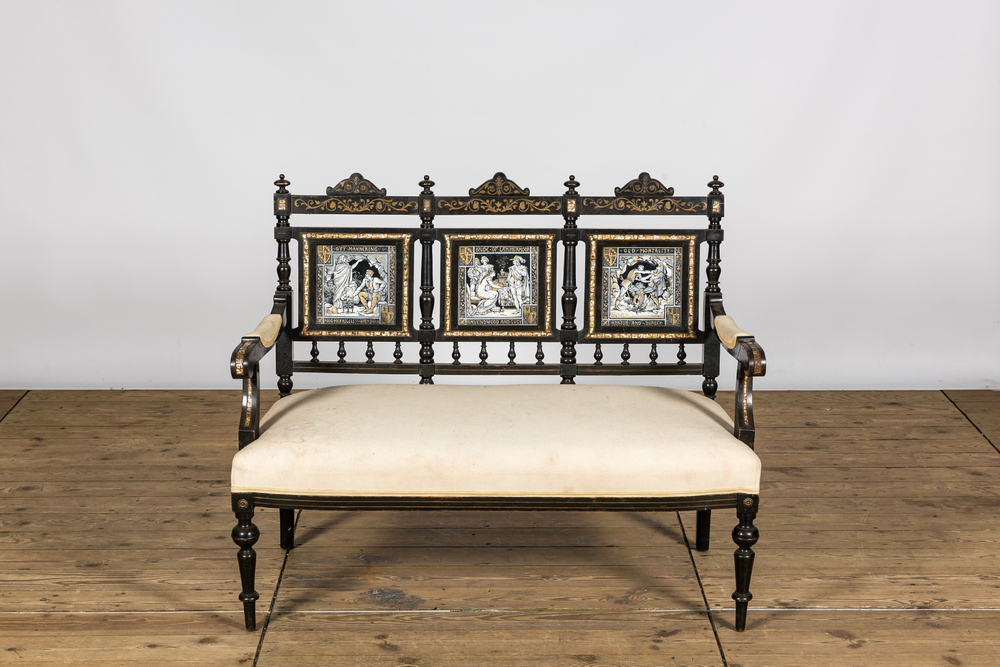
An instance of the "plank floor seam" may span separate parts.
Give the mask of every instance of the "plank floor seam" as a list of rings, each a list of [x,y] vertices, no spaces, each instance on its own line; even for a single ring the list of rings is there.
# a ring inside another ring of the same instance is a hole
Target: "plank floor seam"
[[[705,607],[706,612],[710,610],[710,606],[701,579],[690,543],[687,536],[683,521],[679,511],[675,513],[678,521],[691,564]],[[728,663],[726,658],[724,649],[714,620],[709,612],[708,618],[713,635],[722,661],[723,667],[728,667]]]
[[[8,410],[0,418],[0,422],[2,422],[17,406],[30,392],[30,390],[26,390]]]
[[[1000,453],[1000,446],[992,442],[988,436],[981,429],[975,422],[945,391],[941,392],[962,415],[997,452]]]
[[[278,597],[283,576],[288,563],[290,553],[295,544],[293,543],[292,548],[286,549],[282,564],[278,574],[271,602],[268,609],[265,613],[265,618],[252,665],[252,667],[257,667],[269,625]],[[299,510],[295,517],[292,529],[293,536],[303,510]]]

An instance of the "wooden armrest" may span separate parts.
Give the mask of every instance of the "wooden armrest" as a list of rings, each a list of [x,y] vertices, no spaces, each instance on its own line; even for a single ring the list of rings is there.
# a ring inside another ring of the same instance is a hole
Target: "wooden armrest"
[[[287,312],[287,301],[283,295],[276,294],[272,310],[254,330],[244,335],[231,356],[231,377],[243,380],[242,405],[239,432],[239,445],[241,449],[259,436],[260,402],[259,377],[258,363],[275,344],[281,332]]]
[[[720,298],[709,302],[712,324],[719,341],[738,362],[734,430],[734,435],[753,449],[755,434],[752,400],[752,378],[762,376],[766,374],[766,358],[763,350],[756,342],[753,336],[739,328],[731,317],[726,314]]]
[[[265,316],[256,328],[243,336],[240,343],[235,349],[231,357],[231,374],[234,379],[244,378],[248,376],[248,369],[255,366],[274,345],[281,331],[285,310],[285,304],[276,302],[271,314]]]
[[[710,302],[713,326],[720,342],[734,358],[736,358],[749,376],[762,376],[766,374],[766,360],[763,349],[756,342],[753,335],[739,328],[731,316],[726,315],[721,300]]]

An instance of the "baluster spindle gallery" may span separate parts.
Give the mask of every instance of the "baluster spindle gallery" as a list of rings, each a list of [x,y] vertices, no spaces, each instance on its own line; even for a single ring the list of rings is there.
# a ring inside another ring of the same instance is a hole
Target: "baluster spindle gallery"
[[[394,360],[394,365],[402,365],[402,357],[403,355],[400,341],[396,341],[394,350],[393,354]]]
[[[480,361],[480,365],[487,365],[488,355],[487,345],[486,341],[482,341],[480,350],[479,355]]]
[[[544,365],[544,353],[542,343],[539,341],[537,344],[535,356],[536,360],[536,365]]]
[[[624,342],[623,349],[621,355],[622,360],[621,365],[628,366],[630,357],[629,344]]]
[[[600,343],[595,343],[594,357],[595,365],[598,366],[604,365],[602,363],[603,356],[602,348]]]
[[[339,342],[337,355],[338,359],[338,363],[346,363],[346,358],[347,354],[344,340]]]
[[[367,360],[366,363],[369,364],[375,364],[374,360],[375,354],[373,343],[372,341],[368,341],[365,355]]]
[[[515,344],[512,340],[509,345],[508,358],[509,360],[508,365],[517,365],[515,360],[516,356],[515,348]]]
[[[656,343],[652,343],[649,355],[649,365],[653,366],[657,365],[658,354],[657,351],[657,347]]]
[[[453,344],[452,356],[453,360],[452,365],[461,365],[460,360],[461,356],[459,344],[456,340]]]
[[[677,354],[678,365],[685,365],[686,363],[685,359],[687,355],[685,351],[685,345],[680,342]]]
[[[311,363],[319,363],[319,354],[318,343],[314,340],[311,345],[311,349],[310,353],[311,359]]]

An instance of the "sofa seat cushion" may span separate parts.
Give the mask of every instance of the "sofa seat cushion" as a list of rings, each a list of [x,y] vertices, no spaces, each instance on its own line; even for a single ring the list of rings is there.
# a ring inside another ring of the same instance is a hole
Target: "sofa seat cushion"
[[[231,491],[324,496],[669,497],[759,492],[760,462],[755,453],[732,435],[732,424],[721,406],[697,393],[653,387],[586,385],[352,385],[305,391],[280,399],[261,420],[261,436],[234,456]]]

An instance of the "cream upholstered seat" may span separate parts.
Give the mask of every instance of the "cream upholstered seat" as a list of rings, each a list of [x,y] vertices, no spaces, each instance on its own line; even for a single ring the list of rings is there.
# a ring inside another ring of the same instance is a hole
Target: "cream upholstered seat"
[[[732,423],[716,402],[695,393],[657,387],[554,385],[449,386],[436,385],[352,385],[300,392],[279,400],[261,421],[261,436],[234,456],[231,491],[328,496],[665,497],[737,493],[758,494],[761,465],[756,453],[732,435]]]

